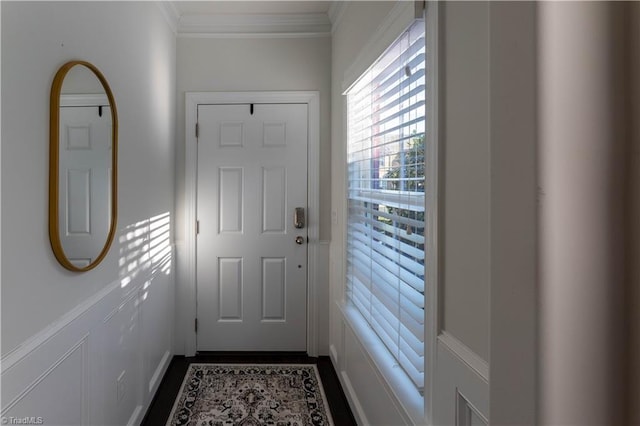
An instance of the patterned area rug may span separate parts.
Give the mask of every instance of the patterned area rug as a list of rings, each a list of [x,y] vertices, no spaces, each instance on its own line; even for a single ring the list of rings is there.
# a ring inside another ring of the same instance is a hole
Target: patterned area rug
[[[333,425],[329,410],[316,366],[312,364],[253,365],[241,364],[194,364],[190,365],[166,426],[186,425],[201,426],[318,426]]]

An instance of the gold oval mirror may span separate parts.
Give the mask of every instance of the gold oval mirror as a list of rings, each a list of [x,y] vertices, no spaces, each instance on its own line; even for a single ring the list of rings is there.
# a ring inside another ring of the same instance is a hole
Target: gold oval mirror
[[[50,108],[49,234],[53,251],[60,264],[70,270],[79,272],[91,270],[105,257],[114,238],[117,216],[117,115],[115,101],[106,79],[94,65],[84,61],[72,61],[63,65],[55,75],[51,89]]]

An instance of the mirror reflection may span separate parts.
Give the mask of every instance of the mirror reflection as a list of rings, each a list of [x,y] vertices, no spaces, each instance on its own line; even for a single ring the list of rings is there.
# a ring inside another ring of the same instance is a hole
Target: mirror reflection
[[[60,263],[68,269],[78,271],[88,270],[96,266],[106,253],[111,242],[115,225],[115,193],[116,125],[115,108],[109,88],[101,74],[90,64],[79,62],[67,64],[59,71],[52,89],[52,124],[51,147],[52,153],[57,153],[57,161],[52,160],[52,176],[58,183],[51,188],[57,194],[49,194],[58,206],[50,208],[56,218],[50,218],[52,246]],[[53,117],[57,111],[57,120]]]

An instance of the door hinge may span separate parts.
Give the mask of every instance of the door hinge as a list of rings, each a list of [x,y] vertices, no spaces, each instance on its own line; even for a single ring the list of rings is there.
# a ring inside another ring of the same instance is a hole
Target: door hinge
[[[198,219],[196,222],[196,234],[199,234],[200,232],[200,224]]]
[[[198,320],[196,317],[194,323],[195,327],[194,327],[195,329],[196,334],[198,331]]]
[[[195,126],[195,134],[196,140],[199,136],[199,123],[196,123]]]

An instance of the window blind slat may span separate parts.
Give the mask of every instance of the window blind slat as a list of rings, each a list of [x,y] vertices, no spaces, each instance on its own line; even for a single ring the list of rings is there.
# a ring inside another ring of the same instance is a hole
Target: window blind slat
[[[349,205],[349,212],[365,212],[360,217],[382,217],[390,220],[391,222],[413,227],[419,229],[424,228],[424,223],[419,220],[393,214],[367,207],[363,207],[359,205]]]
[[[382,126],[399,118],[409,114],[419,108],[424,107],[424,101],[412,103],[406,107],[394,112],[394,109],[400,105],[391,105],[390,107],[383,110],[379,110],[377,115],[377,119],[374,119],[372,124],[375,126]],[[384,112],[393,112],[386,117]],[[409,127],[408,125],[402,124],[398,127]]]
[[[372,85],[377,86],[381,84],[385,81],[400,79],[402,77],[394,75],[394,70],[403,69],[413,56],[418,52],[424,50],[425,46],[423,37],[419,37],[412,41],[410,45],[406,45],[409,34],[405,34],[405,44],[406,48],[401,50],[394,55],[392,50],[389,51],[394,59],[383,69],[379,71],[376,76],[372,78]],[[387,56],[386,61],[392,59]],[[424,58],[420,61],[424,63]],[[374,70],[377,67],[373,67]]]
[[[422,312],[424,305],[422,302],[417,301],[415,297],[411,301],[409,297],[403,296],[416,296],[412,293],[403,292],[400,301],[401,306],[394,299],[394,295],[389,293],[389,289],[386,288],[390,283],[384,280],[378,275],[374,273],[370,278],[361,275],[357,282],[366,288],[372,300],[376,300],[385,305],[397,317],[401,317],[400,312],[403,312],[406,316],[402,318],[405,320],[404,326],[418,339],[422,339],[423,321],[424,316],[417,313],[411,314],[410,310],[413,306]]]
[[[410,287],[413,291],[417,292],[420,296],[414,296],[421,298],[424,293],[424,282],[421,277],[404,270],[397,268],[393,268],[393,261],[382,256],[375,256],[375,259],[372,263],[359,265],[362,268],[370,269],[374,267],[373,263],[386,269],[391,274],[398,273],[397,276],[402,284]],[[361,245],[357,247],[350,246],[350,249],[354,258],[361,260],[370,256],[373,254],[370,250],[368,251]],[[420,299],[416,304],[422,308],[422,302]]]
[[[419,248],[402,242],[398,237],[394,238],[383,232],[379,232],[382,230],[375,225],[371,226],[363,223],[350,225],[350,231],[354,233],[360,233],[366,237],[370,237],[376,241],[383,242],[389,245],[389,250],[384,246],[377,245],[376,247],[379,248],[381,253],[386,253],[391,249],[391,256],[386,256],[390,258],[395,254],[397,258],[398,253],[406,255],[410,257],[423,259],[424,255],[424,248]],[[407,268],[413,270],[415,273],[422,275],[424,264],[419,262],[414,271],[413,265]]]
[[[423,284],[419,283],[419,281],[424,279],[422,275],[418,275],[405,268],[404,265],[394,266],[395,263],[393,258],[383,255],[381,251],[373,251],[369,250],[360,252],[357,248],[353,247],[354,255],[367,256],[373,255],[375,257],[374,264],[364,265],[368,267],[377,267],[379,266],[385,269],[391,277],[397,277],[400,282],[409,286],[418,293],[423,294]],[[402,263],[424,268],[425,267],[416,262],[407,261]]]
[[[388,311],[379,303],[373,304],[371,317],[374,329],[376,326],[385,334],[387,338],[385,343],[391,351],[397,353],[401,351],[405,353],[413,368],[418,372],[423,372],[424,359],[423,354],[420,354],[413,350],[400,335],[395,332],[398,327],[403,328],[402,324]]]
[[[375,103],[371,101],[371,98],[364,98],[359,103],[354,106],[356,112],[351,117],[353,126],[361,128],[365,128],[364,120],[369,119],[375,115],[372,109],[372,105],[378,105],[378,109],[374,112],[381,112],[387,109],[393,104],[403,102],[412,96],[425,92],[424,83],[425,71],[423,67],[415,70],[413,74],[406,80],[398,83],[394,86],[389,88],[388,86],[380,87],[372,93],[372,97],[376,98]],[[417,85],[419,86],[414,88],[408,93],[402,94],[406,89]],[[398,74],[404,73],[404,70],[399,70]]]
[[[357,262],[353,262],[354,269],[350,271],[357,276],[359,281],[365,285],[366,285],[370,292],[374,292],[374,286],[377,285],[381,288],[386,286],[401,294],[403,303],[407,304],[406,308],[407,311],[414,307],[418,309],[424,309],[424,298],[422,294],[414,291],[412,287],[408,286],[404,283],[396,281],[390,282],[383,279],[381,274],[373,274],[368,277],[361,267]],[[423,320],[423,316],[414,312],[414,316],[421,324]]]
[[[406,229],[402,228],[395,227],[392,225],[382,222],[373,220],[369,217],[363,217],[361,222],[362,224],[375,225],[379,229],[384,232],[396,233],[395,235],[405,241],[410,241],[415,244],[424,245],[425,241],[424,236],[421,232],[414,232],[413,230],[409,234]]]
[[[424,213],[424,196],[407,197],[406,199],[382,199],[384,198],[373,199],[365,194],[369,191],[363,190],[354,190],[349,199],[349,207],[359,210],[364,216],[369,215],[381,216],[415,226],[420,226],[421,221],[404,216],[400,216],[389,211],[379,210],[381,206],[418,213]],[[422,200],[422,205],[419,204]]]
[[[404,88],[423,82],[425,75],[425,70],[420,61],[424,59],[424,56],[418,56],[409,63],[410,68],[412,68],[412,75],[407,79],[400,81],[391,81],[395,84],[391,87],[388,85],[380,86],[373,91],[374,96],[373,96],[378,103],[383,104],[393,97],[397,97],[399,92]],[[406,70],[402,69],[397,71],[396,76],[401,77]]]
[[[424,121],[424,117],[420,117],[412,120],[404,124],[403,124],[387,129],[372,134],[372,138],[374,138],[386,135],[392,132],[397,131],[401,129],[410,127],[416,124],[420,123]]]

